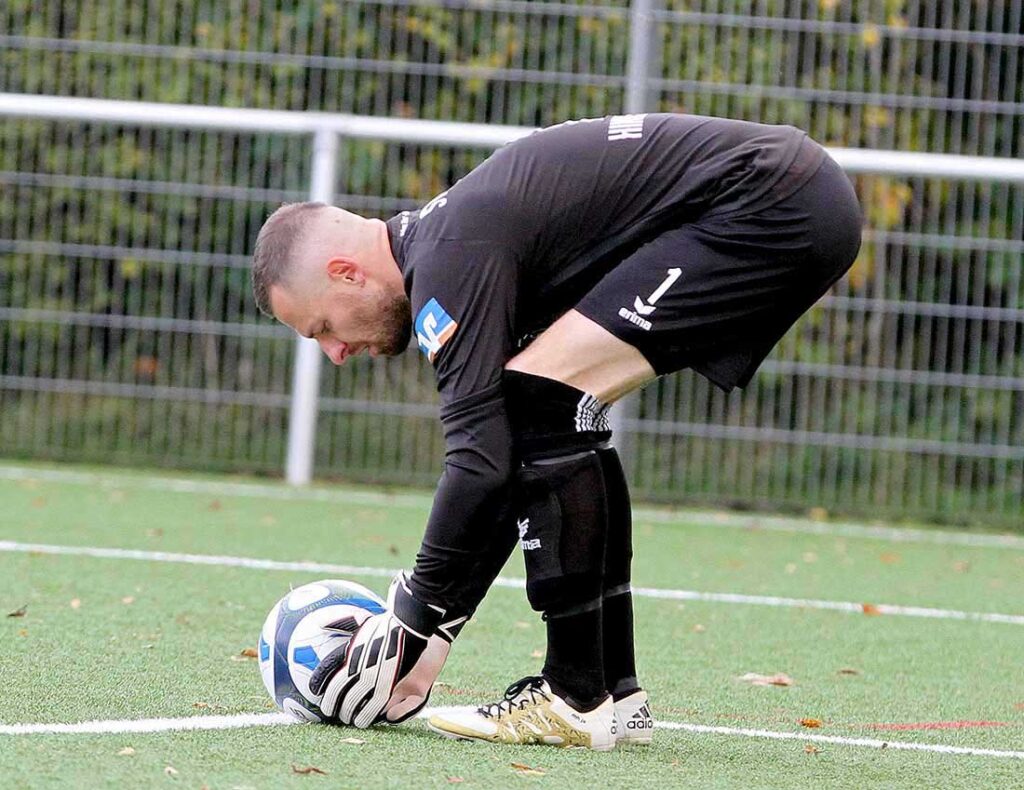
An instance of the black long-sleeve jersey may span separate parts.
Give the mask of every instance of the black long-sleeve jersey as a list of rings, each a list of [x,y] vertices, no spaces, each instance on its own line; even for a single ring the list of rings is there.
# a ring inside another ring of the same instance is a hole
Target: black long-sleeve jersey
[[[480,559],[504,515],[512,460],[512,441],[501,390],[501,372],[522,339],[540,331],[568,309],[622,259],[661,232],[710,215],[758,208],[798,188],[811,168],[790,168],[805,145],[819,149],[798,129],[687,115],[648,114],[569,121],[507,144],[446,191],[415,212],[404,212],[388,221],[392,249],[411,301],[416,339],[436,370],[446,445],[445,466],[411,582],[413,593],[426,603],[472,609],[479,601],[465,599]]]

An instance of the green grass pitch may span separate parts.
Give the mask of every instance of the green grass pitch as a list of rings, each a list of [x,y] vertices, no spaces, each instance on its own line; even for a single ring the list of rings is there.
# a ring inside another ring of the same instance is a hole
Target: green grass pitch
[[[1024,749],[1024,623],[886,614],[852,613],[799,606],[640,597],[636,603],[638,665],[658,721],[722,728],[717,732],[662,728],[651,747],[624,748],[607,754],[539,747],[502,747],[446,741],[431,734],[421,722],[366,731],[310,725],[241,727],[180,732],[16,734],[16,725],[224,716],[272,712],[254,661],[240,654],[254,643],[267,610],[290,587],[332,574],[155,561],[149,551],[358,565],[380,570],[412,565],[430,500],[424,495],[325,487],[299,498],[280,485],[206,477],[175,483],[128,471],[0,465],[0,553],[0,787],[376,788],[381,787],[698,787],[703,788],[1024,787],[1024,759],[1007,755]],[[636,518],[634,586],[1024,615],[1024,544],[968,546],[928,540],[909,542],[847,534],[758,529],[756,518],[744,518],[745,528],[708,514],[640,512]],[[430,704],[462,705],[496,699],[508,683],[540,668],[544,628],[518,588],[498,587],[491,593],[456,645]],[[26,544],[140,550],[143,558],[108,558],[12,550]],[[861,739],[992,750],[1005,754],[985,755],[872,747]],[[786,673],[794,684],[762,687],[738,679],[746,673]],[[384,593],[385,575],[350,576]],[[522,559],[517,551],[504,575],[522,578]],[[764,733],[794,734],[792,739],[765,738]]]

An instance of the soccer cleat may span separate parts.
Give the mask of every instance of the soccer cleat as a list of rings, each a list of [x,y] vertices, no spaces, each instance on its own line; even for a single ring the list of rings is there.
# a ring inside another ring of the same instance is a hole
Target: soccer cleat
[[[428,719],[428,728],[448,738],[511,744],[546,744],[564,747],[581,747],[601,751],[613,750],[617,741],[615,707],[610,695],[593,710],[583,713],[575,710],[565,700],[554,693],[546,680],[539,676],[523,678],[510,686],[501,701],[479,707],[475,710],[435,714]]]
[[[648,695],[645,691],[639,690],[613,704],[618,722],[618,743],[647,745],[651,743],[654,727],[654,720],[649,707]]]

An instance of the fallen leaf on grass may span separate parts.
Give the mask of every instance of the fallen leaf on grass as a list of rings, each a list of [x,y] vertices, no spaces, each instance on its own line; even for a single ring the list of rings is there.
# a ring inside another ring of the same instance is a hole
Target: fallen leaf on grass
[[[466,782],[464,778],[460,776],[448,776],[446,778],[448,783],[456,784],[457,783],[461,783]]]
[[[340,738],[340,743],[354,745],[360,745],[365,744],[365,740],[360,738],[352,737],[346,737],[341,739]]]
[[[121,603],[125,605],[129,605],[133,603],[135,599],[133,596],[126,596],[121,599]]]
[[[209,504],[207,510],[214,512],[222,510],[222,505],[220,501],[214,498]]]
[[[134,748],[128,746],[123,748],[118,752],[118,756],[131,756],[135,754]]]
[[[19,629],[18,633],[16,634],[20,637],[27,637],[29,633],[27,629]]]
[[[70,607],[74,610],[78,610],[81,606],[81,602],[79,598],[75,598],[70,601]]]
[[[1024,702],[1018,702],[1014,704],[1014,709],[1020,711],[1024,711]]]
[[[542,658],[544,655],[542,651],[540,650],[533,650],[530,654],[532,658]]]
[[[794,681],[787,675],[783,673],[777,673],[773,675],[764,675],[756,673],[747,673],[737,679],[758,686],[788,686],[793,685]]]
[[[806,744],[804,748],[805,753],[815,755],[819,754],[822,750],[816,746],[812,744]]]
[[[388,549],[390,555],[397,556],[401,553],[400,552],[397,546],[392,544]]]
[[[545,770],[538,768],[536,768],[520,763],[513,762],[509,764],[516,771],[518,775],[527,776],[541,776],[545,775]]]
[[[251,647],[247,647],[240,652],[241,656],[254,659],[258,658],[258,653],[256,648]]]
[[[695,624],[692,628],[693,633],[701,633],[705,632],[706,628],[703,624]]]
[[[31,501],[31,505],[36,508],[43,508],[46,504],[46,499],[43,497],[37,497]]]
[[[27,604],[26,604],[13,611],[10,612],[5,615],[9,618],[20,618],[25,616],[27,612]]]
[[[818,719],[812,718],[804,718],[799,720],[800,725],[806,728],[820,728],[822,725],[822,721]]]
[[[970,568],[970,562],[961,560],[953,563],[952,567],[954,571],[958,573],[962,573],[967,572]]]
[[[862,603],[862,610],[863,614],[870,616],[880,616],[882,613],[878,606],[870,603]]]
[[[314,766],[299,766],[292,763],[291,768],[294,774],[309,775],[314,774],[321,775],[327,775],[327,772]]]
[[[879,560],[884,564],[896,564],[900,562],[901,558],[899,554],[892,552],[884,552],[879,555]]]
[[[193,707],[197,709],[201,709],[218,710],[225,711],[229,709],[226,706],[214,704],[203,701],[193,702]]]
[[[529,629],[531,626],[529,622],[523,621],[516,621],[514,624],[515,627],[519,629]]]
[[[173,777],[177,776],[179,772],[172,766],[169,765],[164,768],[164,773],[169,777]]]
[[[846,667],[840,668],[837,672],[837,674],[844,675],[859,675],[860,671],[853,668]]]

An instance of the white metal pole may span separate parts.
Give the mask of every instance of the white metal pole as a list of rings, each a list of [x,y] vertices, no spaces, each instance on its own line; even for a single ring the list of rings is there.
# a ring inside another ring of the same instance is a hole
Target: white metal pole
[[[461,146],[495,147],[531,133],[535,129],[526,127],[322,113],[213,107],[174,104],[4,93],[0,91],[0,116],[133,124],[169,128],[202,128],[241,131],[309,134],[324,130],[352,138]],[[1024,159],[886,150],[832,148],[828,151],[847,172],[1017,183],[1024,183]],[[633,18],[647,21],[647,29],[654,33],[659,12],[656,5],[644,15],[639,2]],[[630,85],[640,84],[627,78],[626,112],[652,110],[651,106],[634,105]],[[649,58],[657,60],[657,39],[646,45]],[[640,60],[629,63],[628,72],[639,72]],[[641,0],[648,8],[661,0]]]
[[[631,0],[629,16],[630,22],[629,49],[626,70],[626,87],[624,99],[624,112],[629,113],[641,113],[653,110],[650,80],[660,58],[660,46],[656,34],[653,13],[660,0]]]
[[[294,485],[308,485],[312,479],[320,374],[322,356],[317,341],[300,337],[296,340],[296,355],[293,376],[292,397],[290,410],[286,470],[287,483]],[[333,131],[321,129],[314,135],[311,177],[310,200],[328,203],[333,199],[338,143],[338,135]]]
[[[660,72],[659,64],[661,53],[653,13],[661,0],[632,0],[630,7],[630,32],[625,91],[623,108],[626,113],[643,113],[655,109],[656,99],[650,87],[650,77]],[[623,464],[629,467],[633,453],[633,437],[627,430],[627,424],[638,416],[640,393],[632,392],[614,404],[609,414],[610,427]]]

